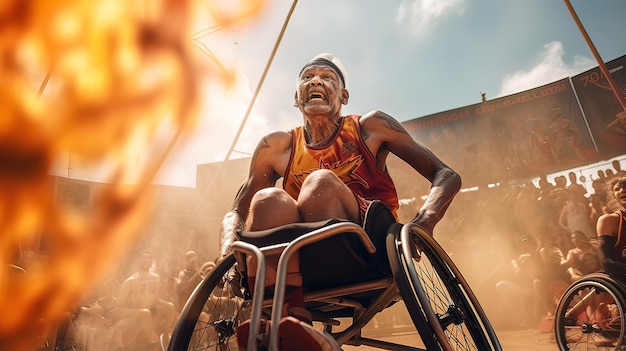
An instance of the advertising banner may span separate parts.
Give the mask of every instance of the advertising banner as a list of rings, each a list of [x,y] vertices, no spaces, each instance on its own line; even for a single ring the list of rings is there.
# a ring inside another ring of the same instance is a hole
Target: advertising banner
[[[596,161],[599,156],[577,101],[572,85],[568,78],[519,93],[473,105],[438,113],[404,122],[404,126],[414,138],[429,148],[463,177],[464,187],[483,185],[515,179],[528,178],[578,166]]]
[[[608,159],[626,152],[626,115],[600,68],[596,68],[572,77],[572,82],[587,120],[602,159]],[[623,100],[626,95],[626,55],[605,64],[617,86]]]

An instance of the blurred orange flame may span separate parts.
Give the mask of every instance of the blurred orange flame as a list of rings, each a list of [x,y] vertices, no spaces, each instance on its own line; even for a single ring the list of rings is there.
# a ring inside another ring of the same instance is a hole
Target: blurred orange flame
[[[127,0],[48,0],[44,1],[6,0],[0,4],[0,145],[0,309],[0,350],[31,349],[46,323],[55,323],[64,312],[71,310],[86,288],[96,283],[136,237],[150,209],[150,183],[176,139],[195,124],[199,83],[199,55],[194,55],[188,25],[199,4],[189,0],[137,1]],[[90,165],[112,160],[114,165],[108,186],[104,187],[88,213],[73,212],[55,207],[53,186],[48,175],[52,162],[68,152]],[[228,25],[259,12],[266,1],[240,1],[226,6],[214,1],[202,4],[220,25]],[[157,128],[168,120],[176,131],[174,138],[166,148],[146,148]],[[23,251],[32,242],[41,239],[47,243],[47,253],[27,261]],[[137,173],[127,158],[141,144],[148,161]],[[132,185],[121,185],[128,172],[138,174]],[[228,74],[210,74],[209,79],[224,79]],[[19,260],[24,269],[14,266]]]

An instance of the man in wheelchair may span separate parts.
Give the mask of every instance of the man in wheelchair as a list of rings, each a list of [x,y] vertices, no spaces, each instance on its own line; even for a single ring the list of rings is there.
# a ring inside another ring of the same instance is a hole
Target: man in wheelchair
[[[306,63],[300,72],[296,86],[294,107],[299,109],[303,118],[303,125],[288,131],[274,132],[262,138],[253,154],[248,176],[236,196],[232,208],[223,218],[220,247],[221,258],[229,254],[231,244],[238,239],[240,231],[260,231],[291,223],[314,222],[335,218],[346,220],[362,225],[369,205],[375,200],[380,200],[388,207],[396,218],[399,205],[395,186],[386,167],[386,159],[390,152],[402,159],[431,183],[429,194],[412,221],[432,234],[436,223],[441,219],[461,185],[461,177],[424,146],[414,140],[398,121],[381,111],[373,111],[362,116],[356,115],[341,116],[341,107],[348,103],[347,75],[339,60],[329,54],[321,54]],[[311,319],[304,307],[302,281],[296,256],[288,265],[286,307],[288,314],[309,324]],[[275,283],[277,258],[267,257],[265,287],[270,287]],[[283,178],[283,189],[274,187],[280,178]]]

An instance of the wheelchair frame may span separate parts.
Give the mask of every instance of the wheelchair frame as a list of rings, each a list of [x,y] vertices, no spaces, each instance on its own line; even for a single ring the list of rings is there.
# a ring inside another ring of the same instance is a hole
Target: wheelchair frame
[[[557,306],[554,326],[555,336],[559,349],[564,351],[583,350],[626,350],[626,325],[623,320],[626,310],[626,286],[607,274],[603,273],[594,273],[585,276],[571,284],[561,297]],[[614,311],[610,318],[604,319],[597,311],[597,307],[600,302],[605,302],[605,306],[612,305]],[[605,298],[608,297],[612,303],[606,304],[607,301],[598,301],[598,298]]]
[[[388,230],[384,243],[391,274],[367,281],[315,290],[305,290],[305,304],[313,316],[313,321],[322,323],[325,332],[330,333],[339,345],[365,345],[381,349],[398,350],[502,350],[500,343],[486,315],[469,286],[451,259],[431,235],[416,225],[407,223],[398,230]],[[250,317],[250,330],[247,350],[255,350],[261,316],[270,316],[272,320],[280,320],[285,290],[287,263],[294,253],[312,244],[347,233],[357,237],[367,254],[375,254],[377,250],[366,232],[358,225],[348,222],[340,222],[314,230],[289,242],[259,248],[254,245],[239,241],[232,245],[233,253],[223,259],[197,287],[185,305],[174,329],[168,351],[181,350],[237,349],[235,337],[238,324]],[[376,314],[400,300],[404,301],[419,336],[420,346],[408,346],[361,336],[362,329]],[[258,262],[254,297],[264,296],[264,256],[272,253],[280,255],[273,299],[250,298],[248,290],[238,288],[234,267],[245,263],[245,255],[252,255]],[[269,350],[278,350],[278,328],[270,328]],[[351,324],[341,331],[333,332],[333,328],[339,325],[338,318],[351,318]],[[228,304],[233,305],[222,314],[218,309]]]

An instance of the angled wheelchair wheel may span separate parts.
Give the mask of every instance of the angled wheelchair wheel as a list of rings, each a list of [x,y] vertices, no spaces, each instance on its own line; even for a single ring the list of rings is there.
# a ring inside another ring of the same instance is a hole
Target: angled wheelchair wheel
[[[247,304],[241,296],[243,296],[241,289],[233,288],[239,286],[234,271],[235,260],[234,255],[230,254],[218,264],[194,291],[182,310],[174,330],[169,344],[168,351],[191,350],[195,351],[204,350],[238,350],[236,336],[239,323],[249,318],[249,312],[247,308]]]
[[[402,297],[410,315],[425,344],[427,349],[456,350],[503,350],[493,328],[480,304],[461,273],[447,254],[432,236],[416,225],[405,225],[395,239],[396,255],[392,258],[392,251],[389,254],[392,269]],[[425,335],[421,327],[425,323],[430,335]],[[434,339],[437,344],[433,347],[429,346],[429,339]]]
[[[626,350],[625,331],[626,327],[622,321],[626,307],[625,294],[626,290],[622,284],[605,274],[591,274],[575,282],[565,291],[558,304],[555,319],[555,336],[560,350]]]

